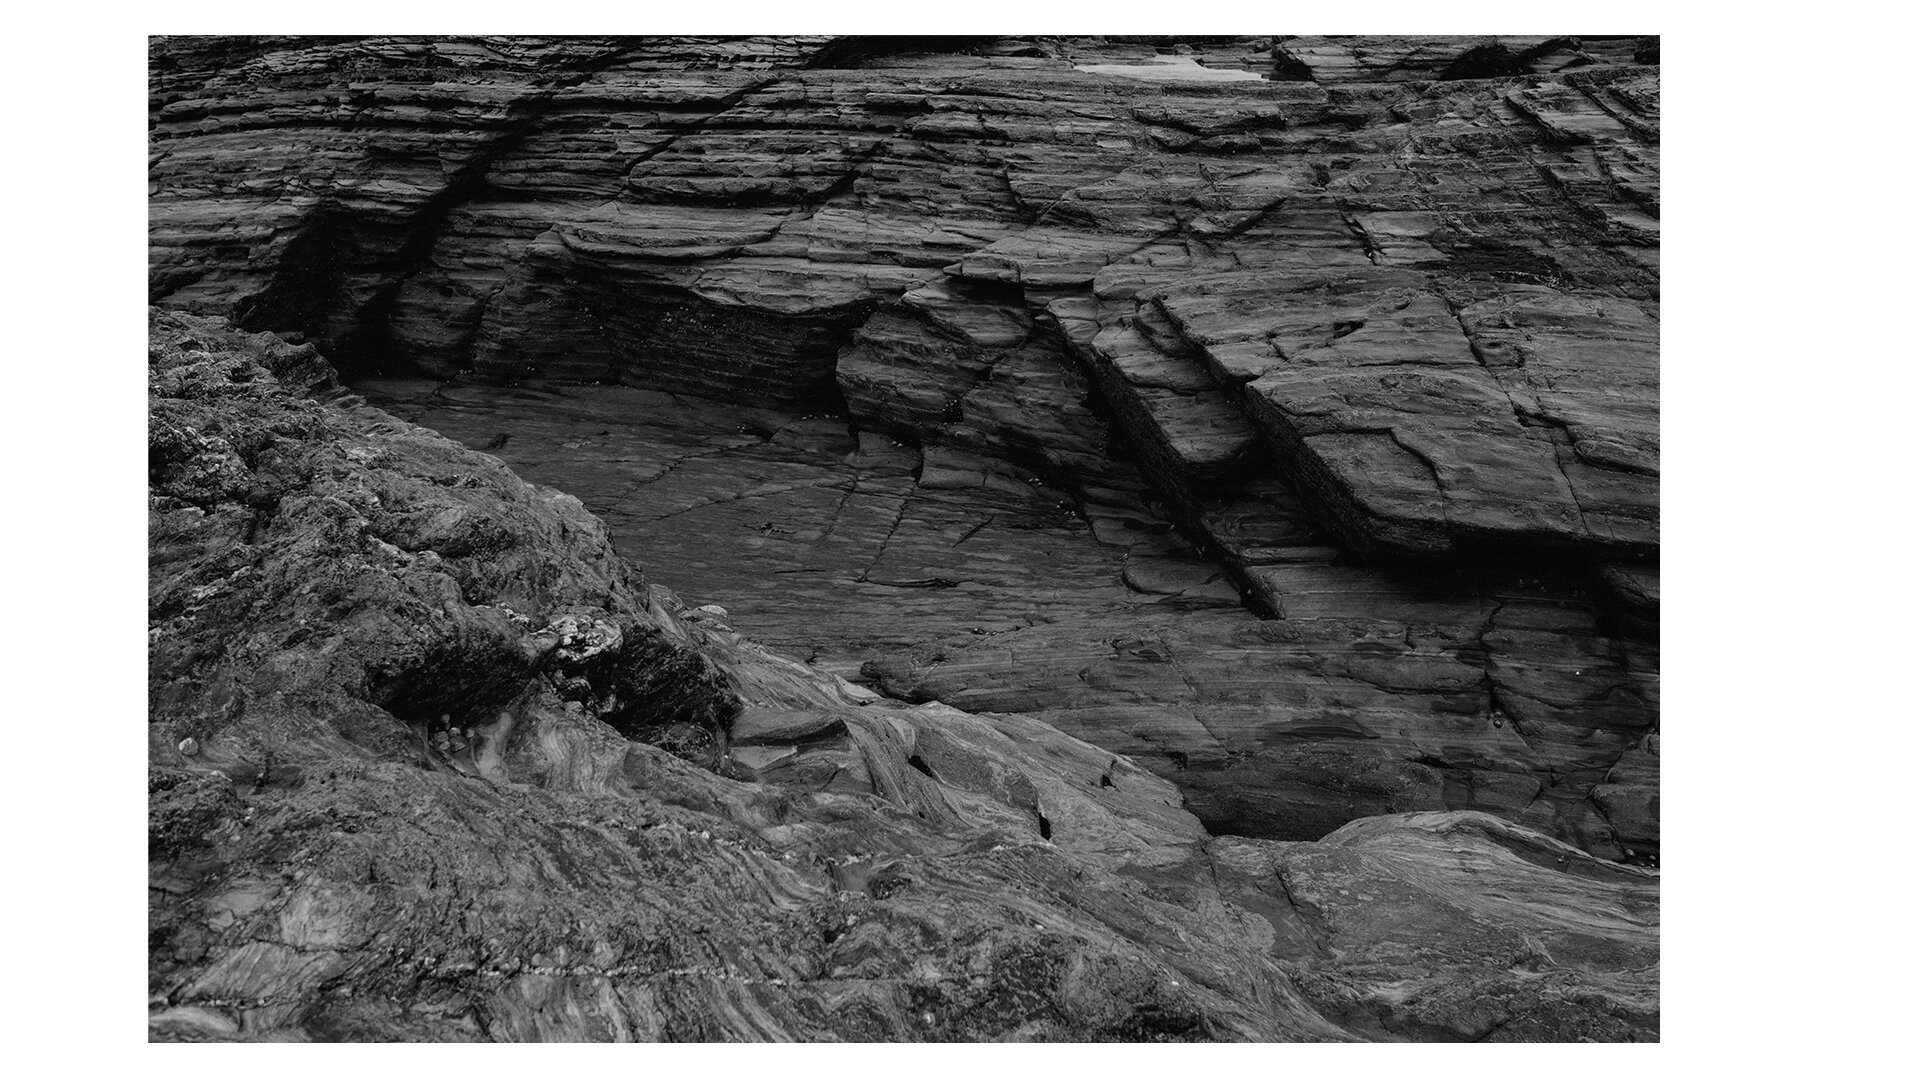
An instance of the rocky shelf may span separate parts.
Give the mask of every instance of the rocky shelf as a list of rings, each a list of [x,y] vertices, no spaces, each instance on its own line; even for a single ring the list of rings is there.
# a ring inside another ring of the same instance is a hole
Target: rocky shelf
[[[1658,48],[1647,38],[155,39],[151,58],[153,1027],[161,1038],[858,1038],[1640,1039],[1658,1036]]]

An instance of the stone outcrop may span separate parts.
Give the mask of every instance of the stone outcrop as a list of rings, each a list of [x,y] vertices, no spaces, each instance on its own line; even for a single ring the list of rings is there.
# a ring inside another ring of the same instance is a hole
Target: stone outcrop
[[[1658,42],[1537,37],[1453,39],[159,39],[153,52],[152,293],[159,303],[309,336],[375,399],[576,495],[613,525],[616,543],[679,589],[723,605],[757,639],[892,696],[1028,713],[1153,768],[1216,830],[1309,839],[1367,813],[1487,809],[1616,860],[1657,858]]]
[[[156,303],[307,336],[371,399],[581,498],[626,553],[763,644],[894,699],[1032,716],[1167,778],[1210,829],[1276,840],[1312,840],[1368,814],[1452,810],[1488,811],[1610,860],[1658,861],[1658,46],[1653,38],[1188,38],[1184,39],[158,39],[152,49],[151,286]]]
[[[1030,716],[891,699],[750,640],[717,605],[689,606],[616,553],[607,529],[572,496],[523,482],[496,460],[378,410],[338,386],[315,348],[197,316],[155,311],[150,348],[150,1031],[164,1040],[1087,1039],[1656,1039],[1658,872],[1614,863],[1482,812],[1430,812],[1355,820],[1316,842],[1209,836],[1166,779]],[[826,435],[799,423],[749,445],[823,445]]]

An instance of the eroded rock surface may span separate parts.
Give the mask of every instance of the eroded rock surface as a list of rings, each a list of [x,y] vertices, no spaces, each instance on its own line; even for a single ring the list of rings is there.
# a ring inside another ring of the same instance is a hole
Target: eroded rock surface
[[[1647,38],[1452,39],[165,39],[153,46],[152,283],[156,301],[309,335],[374,398],[578,496],[665,582],[723,606],[759,640],[892,695],[1035,715],[1177,781],[1191,808],[1218,830],[1308,839],[1368,813],[1451,808],[1491,810],[1613,859],[1657,856],[1658,48]],[[438,385],[362,382],[380,373],[432,376]]]
[[[150,1026],[155,1039],[1643,1039],[1657,1037],[1657,873],[1615,865],[1482,813],[1425,813],[1359,821],[1316,843],[1208,837],[1166,780],[1031,717],[891,700],[749,640],[717,605],[690,607],[614,553],[606,528],[571,496],[522,482],[495,460],[392,417],[335,388],[311,349],[193,316],[156,312],[150,349]]]
[[[1657,851],[1657,772],[1619,762],[1652,762],[1657,569],[1646,560],[1657,455],[1650,328],[1655,232],[1620,233],[1621,198],[1657,213],[1656,76],[1620,43],[1502,42],[1532,73],[1420,73],[1488,43],[1345,42],[1343,66],[1314,82],[1219,86],[1092,75],[1066,61],[1148,62],[1155,48],[1065,41],[978,49],[990,55],[850,55],[832,42],[361,42],[260,50],[225,112],[257,113],[258,80],[307,88],[303,109],[233,126],[203,96],[165,103],[156,128],[156,280],[170,302],[232,307],[259,324],[300,325],[351,357],[444,372],[622,380],[727,398],[730,412],[677,398],[568,397],[549,409],[473,387],[440,391],[475,427],[442,409],[409,414],[497,451],[584,498],[682,586],[724,603],[767,640],[891,691],[1031,711],[1176,777],[1203,817],[1238,831],[1310,837],[1361,813],[1450,805],[1495,809],[1612,856]],[[1641,119],[1580,141],[1521,107],[1565,92]],[[324,260],[211,241],[303,205],[319,216],[275,227],[274,236],[327,241]],[[242,77],[183,50],[155,85],[216,89]],[[365,213],[349,194],[405,175],[429,200]],[[518,119],[472,161],[461,151],[491,121],[460,111],[488,93]],[[1387,549],[1453,558],[1443,570],[1352,564],[1345,551]],[[245,147],[252,202],[209,181],[207,161]],[[344,112],[330,95],[341,71],[380,73],[373,97]],[[598,188],[612,136],[659,140]],[[1216,68],[1262,66],[1250,42],[1190,52]],[[216,234],[175,235],[170,223],[205,212],[227,200]],[[1301,38],[1269,50],[1279,73],[1328,45]],[[604,425],[546,441],[534,413]],[[1287,625],[1258,627],[1219,607],[1233,599]],[[432,155],[463,187],[409,172]],[[1279,693],[1268,661],[1308,676]],[[514,371],[487,358],[542,350]],[[741,426],[741,401],[778,407]],[[174,288],[170,260],[202,277]],[[624,466],[623,438],[650,449]],[[389,115],[380,93],[415,102]]]

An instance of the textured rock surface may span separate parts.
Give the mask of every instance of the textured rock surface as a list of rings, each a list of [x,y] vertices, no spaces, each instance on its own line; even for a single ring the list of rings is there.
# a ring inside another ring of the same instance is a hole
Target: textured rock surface
[[[1222,830],[1300,840],[1361,815],[1423,809],[1488,809],[1610,858],[1657,854],[1658,44],[1636,38],[853,41],[839,39],[163,41],[154,46],[152,292],[159,303],[235,314],[245,326],[304,331],[377,399],[578,496],[669,584],[725,606],[757,639],[899,697],[1018,711],[1117,751],[1180,784],[1190,807]],[[376,372],[426,374],[451,385],[359,382]]]
[[[155,1039],[1644,1039],[1658,1037],[1656,872],[1613,864],[1482,813],[1411,814],[1356,822],[1315,843],[1208,837],[1167,781],[1032,718],[889,700],[736,634],[717,607],[689,608],[614,553],[606,529],[571,496],[523,483],[497,462],[340,393],[312,349],[187,315],[155,313],[150,351],[150,1024]]]

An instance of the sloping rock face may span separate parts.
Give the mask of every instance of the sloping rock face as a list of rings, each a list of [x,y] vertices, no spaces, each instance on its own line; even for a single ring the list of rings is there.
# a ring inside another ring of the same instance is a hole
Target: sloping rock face
[[[640,575],[574,497],[520,481],[497,461],[379,411],[339,389],[313,348],[199,317],[156,311],[150,344],[150,1025],[155,1039],[639,1040],[1264,1039],[1648,1039],[1657,1037],[1657,872],[1614,864],[1480,812],[1367,818],[1314,843],[1207,836],[1166,780],[1030,717],[893,701],[754,643]]]
[[[153,52],[152,289],[155,302],[309,336],[373,399],[573,494],[608,520],[622,549],[766,644],[898,699],[1031,715],[1168,778],[1213,830],[1301,841],[1374,813],[1491,811],[1612,861],[1658,857],[1658,42],[1534,37],[1497,39],[895,40],[779,39],[159,40]]]

